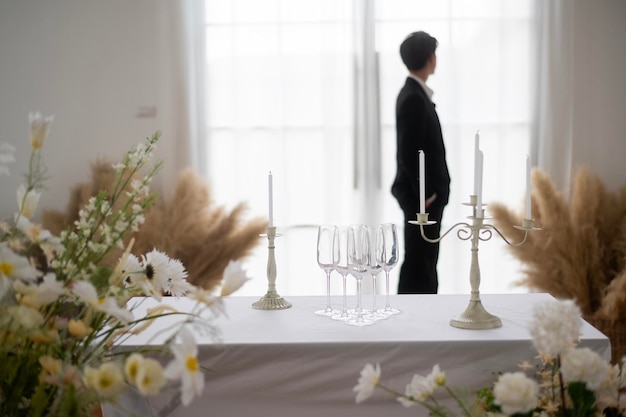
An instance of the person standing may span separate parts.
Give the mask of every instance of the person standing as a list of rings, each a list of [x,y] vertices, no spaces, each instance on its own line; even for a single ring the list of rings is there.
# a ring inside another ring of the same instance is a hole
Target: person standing
[[[407,36],[400,46],[400,55],[409,72],[405,83],[398,95],[396,104],[397,162],[397,171],[391,190],[392,194],[397,200],[404,214],[404,260],[400,270],[398,289],[398,294],[420,293],[427,294],[436,294],[438,289],[437,264],[440,244],[427,242],[421,237],[420,227],[408,223],[409,220],[415,220],[419,211],[418,151],[423,149],[425,156],[425,211],[429,213],[429,219],[438,222],[433,225],[424,226],[426,237],[433,238],[439,236],[443,211],[449,199],[450,185],[450,177],[446,160],[446,154],[440,122],[434,104],[431,100],[433,92],[426,84],[428,79],[435,71],[437,60],[435,52],[438,44],[437,40],[426,32],[418,31]]]

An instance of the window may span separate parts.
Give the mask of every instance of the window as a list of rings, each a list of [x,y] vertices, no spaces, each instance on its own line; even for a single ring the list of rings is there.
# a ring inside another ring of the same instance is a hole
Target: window
[[[412,31],[425,29],[439,40],[437,71],[428,81],[442,124],[452,179],[451,199],[444,215],[443,231],[468,216],[467,207],[463,206],[472,190],[474,133],[479,129],[485,160],[483,193],[485,202],[498,201],[517,208],[523,205],[525,186],[525,154],[529,154],[531,116],[530,93],[531,32],[533,23],[532,1],[473,0],[469,1],[381,0],[349,1],[345,0],[205,0],[206,86],[206,145],[206,168],[216,202],[229,206],[245,200],[250,206],[250,216],[267,216],[267,173],[272,170],[274,181],[274,220],[283,236],[276,239],[277,284],[280,295],[325,294],[325,278],[315,261],[316,224],[329,223],[341,224],[393,222],[404,228],[402,214],[389,191],[395,172],[395,98],[407,75],[398,54],[399,43]],[[519,264],[506,251],[505,245],[496,235],[490,242],[481,242],[479,254],[483,292],[519,291],[509,284],[518,277]],[[442,241],[439,266],[440,293],[467,292],[469,288],[470,245],[451,234]],[[266,288],[267,241],[262,241],[246,268],[255,279],[244,288],[242,294],[262,295]],[[396,287],[397,271],[392,274],[392,288]],[[336,279],[334,291],[339,295],[340,279]]]

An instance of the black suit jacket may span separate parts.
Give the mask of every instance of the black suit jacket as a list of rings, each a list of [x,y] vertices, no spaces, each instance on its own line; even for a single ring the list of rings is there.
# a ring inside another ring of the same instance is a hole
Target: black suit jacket
[[[423,150],[425,154],[425,174],[426,178],[425,191],[426,198],[436,193],[438,198],[432,203],[434,207],[443,208],[449,200],[450,178],[446,160],[446,153],[439,119],[434,105],[418,82],[412,78],[408,77],[398,96],[396,106],[397,157],[397,173],[391,189],[393,195],[398,201],[405,213],[412,213],[413,217],[419,210],[418,151]]]

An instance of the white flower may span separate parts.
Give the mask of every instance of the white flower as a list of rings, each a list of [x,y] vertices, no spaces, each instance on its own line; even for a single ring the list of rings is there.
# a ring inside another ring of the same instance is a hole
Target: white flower
[[[30,265],[27,258],[17,255],[8,247],[6,243],[0,243],[0,299],[3,296],[11,284],[11,281],[19,279],[27,281],[33,281],[41,274],[38,270]]]
[[[40,197],[40,193],[33,189],[26,192],[26,188],[22,183],[17,190],[17,199],[19,210],[19,215],[30,219],[33,216],[38,204]]]
[[[169,257],[165,254],[155,249],[142,257],[142,266],[146,277],[153,287],[156,292],[159,293],[163,292],[167,287],[170,276],[169,263]]]
[[[182,395],[182,402],[186,407],[193,400],[194,396],[201,395],[204,387],[204,376],[201,371],[197,356],[198,351],[196,343],[192,335],[187,329],[183,328],[179,333],[182,344],[170,346],[175,359],[169,363],[165,370],[165,376],[170,379],[180,379],[182,383],[181,387]]]
[[[581,312],[578,306],[571,300],[561,300],[563,301],[549,302],[538,305],[534,311],[534,318],[530,330],[535,347],[540,354],[544,354],[552,356],[557,356],[569,348],[580,338]]]
[[[84,302],[92,306],[95,310],[106,313],[120,321],[122,323],[126,324],[134,319],[133,313],[119,306],[113,297],[99,298],[94,286],[90,283],[86,281],[78,281],[71,284],[71,292]]]
[[[250,278],[246,276],[246,272],[243,268],[240,262],[231,260],[223,272],[223,276],[221,292],[221,296],[227,296],[233,293],[239,289],[244,283],[250,279]]]
[[[85,367],[84,377],[86,386],[95,390],[98,394],[104,398],[111,398],[121,390],[124,385],[124,381],[122,373],[118,367],[112,362],[103,363],[99,368]]]
[[[356,404],[364,401],[372,395],[376,386],[378,385],[380,378],[381,371],[378,363],[375,367],[369,363],[364,366],[360,373],[360,376],[358,380],[358,384],[352,390],[357,393],[356,398]]]
[[[23,294],[20,300],[20,303],[34,308],[38,308],[55,301],[61,295],[65,293],[65,290],[62,282],[57,280],[54,273],[49,273],[44,276],[43,281],[39,284],[25,284],[20,281],[15,281],[13,287],[17,293]]]
[[[429,376],[425,377],[418,374],[414,375],[410,383],[406,386],[404,394],[406,398],[400,397],[397,399],[406,407],[412,405],[416,402],[422,402],[432,395],[437,385],[436,385],[432,376],[435,373],[431,373]]]
[[[516,372],[512,373],[506,373],[500,376],[493,387],[494,403],[500,406],[504,414],[511,415],[518,413],[526,413],[532,410],[536,406],[538,399],[538,384],[521,372]]]
[[[8,170],[7,164],[14,162],[15,158],[13,154],[16,148],[8,143],[4,142],[0,144],[0,175],[10,175],[9,168]]]
[[[433,366],[433,368],[431,372],[427,377],[427,378],[434,388],[445,385],[446,381],[446,377],[445,373],[441,371],[439,365],[437,364]]]
[[[145,358],[141,355],[137,353],[132,353],[127,359],[125,363],[125,374],[129,381],[138,388],[142,395],[154,395],[158,393],[164,385],[166,381],[163,369],[160,363],[154,359],[150,358]]]
[[[608,407],[617,407],[619,401],[620,367],[616,363],[613,367],[609,367],[606,378],[595,392],[596,399],[596,403],[599,409],[602,410]]]
[[[15,306],[12,306],[7,309],[10,317],[11,323],[9,327],[12,331],[16,331],[19,327],[29,330],[35,330],[40,328],[44,321],[44,317],[38,310],[22,305]]]
[[[50,125],[54,119],[54,116],[43,117],[40,112],[33,112],[29,114],[30,136],[30,143],[33,150],[38,149],[42,147],[45,142],[49,132]]]
[[[569,349],[561,355],[561,366],[560,370],[565,380],[569,382],[584,382],[587,388],[592,391],[597,390],[607,377],[610,371],[610,365],[602,359],[600,355],[588,348]]]
[[[186,294],[194,289],[193,285],[187,281],[188,274],[183,265],[182,262],[176,259],[170,259],[169,266],[171,276],[167,291],[172,295],[177,297],[186,295]]]
[[[62,253],[64,249],[60,239],[47,230],[42,228],[41,225],[33,223],[27,218],[22,216],[17,219],[16,226],[20,231],[22,231],[31,242],[39,244],[45,252],[46,249],[58,253]]]

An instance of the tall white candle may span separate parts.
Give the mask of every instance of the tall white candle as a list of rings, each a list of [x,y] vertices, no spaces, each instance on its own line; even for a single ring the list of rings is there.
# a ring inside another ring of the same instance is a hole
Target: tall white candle
[[[269,227],[273,227],[273,177],[271,171],[270,171],[268,175],[268,197],[269,211],[268,209],[269,215]]]
[[[529,155],[526,155],[526,202],[525,219],[532,219],[531,214],[531,192],[532,194],[531,187],[531,164]]]
[[[426,213],[425,206],[425,167],[424,154],[423,150],[419,150],[419,156],[418,160],[419,168],[419,189],[420,209],[420,213]]]
[[[478,154],[480,149],[479,146],[479,131],[477,131],[475,135],[474,157],[474,186],[473,195],[477,195],[478,189]]]
[[[477,168],[476,175],[477,180],[476,185],[477,183],[476,197],[477,195],[476,216],[478,218],[483,218],[482,199],[482,188],[483,166],[483,153],[479,150],[477,153],[477,158],[476,164]]]

